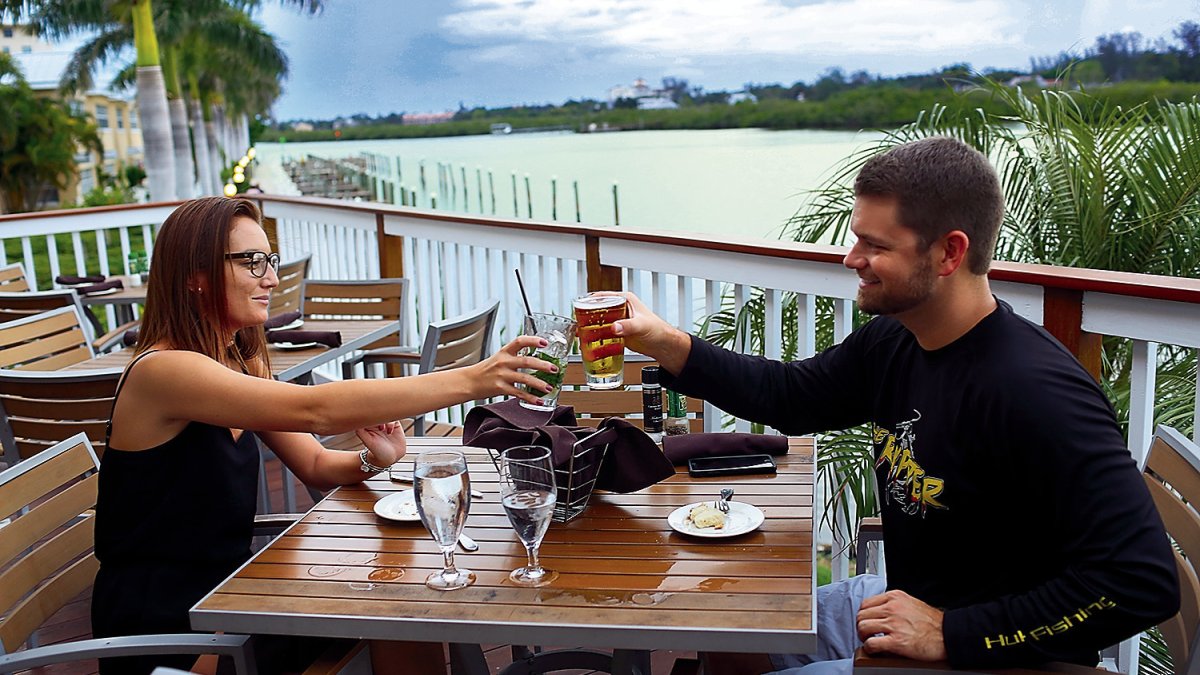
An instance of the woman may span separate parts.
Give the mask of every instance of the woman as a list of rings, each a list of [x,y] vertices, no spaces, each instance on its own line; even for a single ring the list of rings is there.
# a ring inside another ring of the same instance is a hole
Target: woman
[[[305,484],[323,489],[358,482],[392,464],[406,453],[403,432],[393,420],[480,398],[511,394],[533,402],[538,398],[515,387],[518,382],[540,392],[549,386],[518,368],[554,369],[550,363],[518,354],[524,348],[546,345],[537,337],[521,336],[478,365],[415,377],[343,381],[309,387],[272,380],[262,324],[267,318],[271,289],[278,285],[277,265],[253,201],[216,197],[188,201],[168,216],[157,238],[139,344],[119,388],[112,415],[109,444],[101,463],[95,546],[101,565],[93,591],[92,620],[95,637],[190,631],[187,610],[249,557],[258,478],[258,438]],[[187,668],[193,657],[127,660],[104,659],[101,672],[149,672],[155,664]],[[324,449],[312,436],[354,430],[367,448],[362,454]]]

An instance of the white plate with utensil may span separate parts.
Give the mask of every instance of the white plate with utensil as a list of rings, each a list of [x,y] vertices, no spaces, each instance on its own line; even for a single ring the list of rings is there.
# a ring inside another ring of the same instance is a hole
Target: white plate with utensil
[[[297,318],[291,322],[281,326],[271,328],[267,331],[284,330],[290,330],[295,329],[300,327],[304,324],[304,320],[301,318]]]
[[[420,520],[415,499],[415,495],[412,488],[388,495],[377,501],[374,506],[374,512],[379,516],[388,520],[408,522]]]
[[[713,538],[723,538],[736,536],[750,532],[758,528],[766,520],[763,512],[755,506],[737,501],[728,501],[730,509],[725,515],[725,522],[721,528],[702,528],[695,525],[688,517],[693,508],[705,504],[712,506],[713,502],[709,501],[692,503],[677,509],[668,516],[668,524],[676,531],[690,536]]]
[[[319,343],[314,341],[297,343],[289,342],[278,342],[270,343],[270,347],[277,349],[286,351],[291,350],[298,350],[310,348],[318,345]]]
[[[114,287],[92,292],[90,292],[83,294],[87,297],[102,296],[117,293],[121,288]]]

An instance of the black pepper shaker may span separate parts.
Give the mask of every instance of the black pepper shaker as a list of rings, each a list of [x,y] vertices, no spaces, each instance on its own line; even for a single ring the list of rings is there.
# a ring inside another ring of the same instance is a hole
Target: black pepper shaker
[[[691,430],[687,410],[687,400],[683,395],[667,389],[668,410],[666,419],[664,423],[664,434],[671,436],[688,434]]]
[[[644,366],[642,371],[643,425],[646,433],[657,443],[662,443],[663,421],[662,390],[659,380],[660,370],[659,366]]]

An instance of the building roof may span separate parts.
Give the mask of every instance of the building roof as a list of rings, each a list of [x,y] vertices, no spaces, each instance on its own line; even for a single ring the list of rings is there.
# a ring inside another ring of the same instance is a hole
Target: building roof
[[[29,53],[11,54],[33,90],[51,90],[57,88],[62,75],[72,56],[72,51],[54,50],[52,51],[36,51]],[[86,93],[124,100],[132,100],[134,96],[133,92],[127,91],[120,92],[99,86],[95,86]],[[112,73],[102,72],[96,74],[96,83],[111,79]]]

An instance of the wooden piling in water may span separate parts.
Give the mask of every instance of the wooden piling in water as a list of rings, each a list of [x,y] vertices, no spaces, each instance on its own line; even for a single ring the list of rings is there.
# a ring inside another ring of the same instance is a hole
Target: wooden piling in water
[[[581,222],[580,200],[579,197],[578,180],[574,180],[573,185],[575,208],[576,221],[577,223]]]
[[[525,173],[524,178],[527,201],[527,208],[528,216],[531,220],[533,218],[532,201],[530,179],[529,174]]]
[[[614,225],[619,227],[619,215],[618,192],[618,184],[615,180],[612,187],[614,216]]]
[[[557,220],[557,177],[552,175],[551,182],[551,214],[552,220]]]

